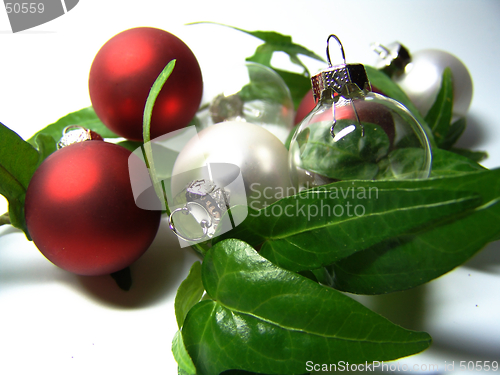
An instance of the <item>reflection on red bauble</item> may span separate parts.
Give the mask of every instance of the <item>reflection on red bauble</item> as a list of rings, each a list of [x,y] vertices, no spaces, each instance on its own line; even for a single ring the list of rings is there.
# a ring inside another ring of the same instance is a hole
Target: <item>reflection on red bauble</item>
[[[123,147],[101,141],[86,141],[67,146],[50,155],[40,166],[35,173],[27,189],[25,204],[26,223],[30,234],[35,244],[45,257],[58,266],[68,271],[82,275],[100,275],[113,273],[127,267],[139,258],[149,247],[156,235],[160,221],[161,212],[141,210],[135,203],[128,171],[128,160],[131,153]]]
[[[140,27],[124,31],[116,35],[103,45],[95,57],[89,75],[89,91],[92,105],[97,115],[106,126],[119,135],[131,140],[141,141],[144,108],[151,87],[160,73],[171,60],[176,59],[175,67],[156,100],[152,116],[151,131],[151,139],[186,126],[196,114],[201,100],[203,89],[202,74],[196,58],[187,45],[177,37],[163,30],[146,27]]]

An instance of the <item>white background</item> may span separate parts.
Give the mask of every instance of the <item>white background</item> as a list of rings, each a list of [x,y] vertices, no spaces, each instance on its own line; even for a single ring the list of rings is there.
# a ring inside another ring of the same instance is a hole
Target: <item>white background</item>
[[[374,63],[375,57],[370,48],[372,42],[389,43],[399,40],[412,51],[427,48],[443,49],[458,56],[470,70],[474,83],[474,96],[468,117],[468,129],[460,142],[461,146],[488,151],[490,157],[482,164],[490,169],[500,166],[500,116],[498,112],[500,81],[498,70],[500,30],[500,2],[493,0],[455,1],[250,1],[180,1],[82,0],[74,9],[58,19],[30,30],[12,35],[5,10],[0,10],[0,121],[25,138],[68,113],[90,105],[88,90],[88,73],[94,56],[105,42],[120,31],[137,26],[151,26],[165,29],[183,39],[198,57],[208,88],[218,79],[213,70],[241,61],[253,53],[259,41],[245,34],[215,25],[184,25],[195,21],[214,21],[252,30],[272,30],[292,36],[295,41],[323,56],[327,36],[333,32],[342,40],[348,62]],[[173,302],[176,290],[195,258],[188,250],[181,250],[164,222],[152,247],[132,268],[135,286],[128,293],[120,291],[109,277],[81,277],[66,273],[49,263],[21,233],[8,226],[0,227],[0,374],[31,374],[46,370],[54,374],[176,374],[176,365],[170,351],[170,342],[176,330]],[[434,344],[427,352],[398,362],[402,363],[438,364],[441,371],[454,361],[456,373],[462,360],[500,360],[500,246],[495,242],[463,266],[421,288],[381,298],[363,299],[372,307],[386,311],[388,317],[410,328],[424,329],[434,337]],[[304,59],[313,72],[322,67],[315,61]],[[7,211],[6,201],[0,197],[0,212]]]

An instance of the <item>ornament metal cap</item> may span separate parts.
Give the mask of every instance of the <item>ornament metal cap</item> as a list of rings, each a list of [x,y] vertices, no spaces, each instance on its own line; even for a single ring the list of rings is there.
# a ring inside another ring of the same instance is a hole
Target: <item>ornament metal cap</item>
[[[62,130],[62,136],[57,144],[57,150],[75,143],[78,143],[90,140],[96,140],[103,141],[103,138],[97,133],[91,130],[87,129],[82,126],[78,125],[69,125]]]
[[[373,43],[371,47],[378,54],[380,58],[375,67],[382,70],[391,77],[396,76],[403,74],[405,68],[411,61],[411,56],[408,49],[405,46],[398,42],[394,42],[386,46],[377,43]]]
[[[332,34],[328,38],[326,51],[329,67],[326,69],[311,77],[312,89],[315,101],[319,100],[323,92],[329,89],[340,95],[349,96],[354,91],[371,91],[371,87],[364,65],[360,64],[347,64],[345,58],[344,49],[338,37]],[[332,66],[329,51],[329,44],[330,38],[334,38],[338,42],[344,63],[340,65]]]

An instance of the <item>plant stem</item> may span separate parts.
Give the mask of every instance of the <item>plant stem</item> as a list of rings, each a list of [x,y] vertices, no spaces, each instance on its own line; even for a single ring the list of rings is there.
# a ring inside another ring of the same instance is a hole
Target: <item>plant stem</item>
[[[8,212],[7,212],[0,216],[0,226],[1,226],[6,224],[11,225],[10,217]]]

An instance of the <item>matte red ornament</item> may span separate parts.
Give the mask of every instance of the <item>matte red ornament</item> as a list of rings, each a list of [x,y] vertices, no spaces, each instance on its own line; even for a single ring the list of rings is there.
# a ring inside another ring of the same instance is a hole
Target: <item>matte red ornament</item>
[[[86,141],[67,146],[50,155],[40,166],[35,173],[28,187],[25,202],[25,213],[28,230],[35,244],[45,257],[58,266],[68,271],[82,275],[105,275],[121,270],[133,263],[148,249],[155,237],[160,223],[161,212],[139,209],[135,203],[128,171],[128,159],[131,153],[121,146],[101,141]]]
[[[171,60],[176,59],[175,67],[156,100],[152,115],[151,134],[152,139],[188,125],[198,110],[203,92],[202,74],[196,57],[184,42],[172,34],[160,29],[145,27],[140,27],[123,31],[112,38],[101,47],[94,59],[89,76],[89,91],[92,104],[97,115],[106,126],[119,135],[131,140],[142,141],[142,129],[144,108],[151,87],[160,73]]]

